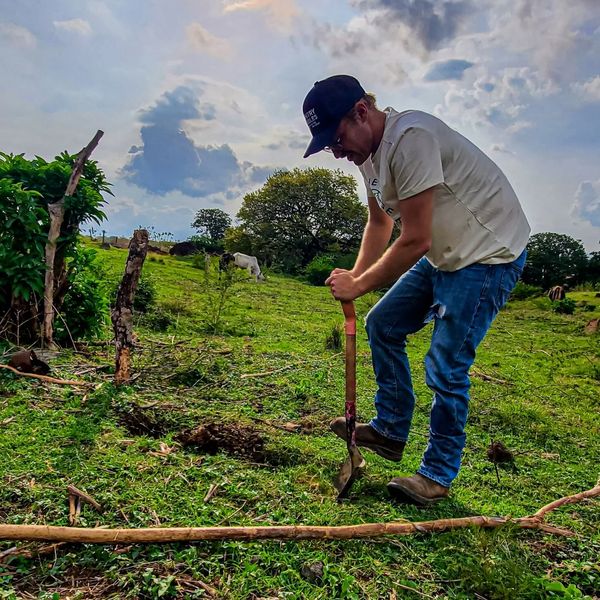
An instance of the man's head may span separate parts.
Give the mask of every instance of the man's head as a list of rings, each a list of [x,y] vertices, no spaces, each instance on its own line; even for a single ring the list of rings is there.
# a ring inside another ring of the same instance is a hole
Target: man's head
[[[336,158],[347,158],[358,165],[362,164],[378,144],[380,139],[374,140],[374,134],[369,111],[375,108],[374,97],[366,93],[356,78],[346,75],[336,75],[321,81],[317,81],[307,95],[303,104],[303,113],[312,135],[312,139],[304,155],[305,158],[322,150],[330,150]]]

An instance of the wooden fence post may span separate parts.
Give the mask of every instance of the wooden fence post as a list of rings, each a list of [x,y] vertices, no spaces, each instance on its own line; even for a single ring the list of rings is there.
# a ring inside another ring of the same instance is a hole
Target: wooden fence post
[[[140,277],[143,264],[147,253],[148,243],[148,232],[144,229],[134,231],[129,247],[129,251],[124,274],[117,293],[116,303],[111,315],[115,336],[116,358],[115,384],[119,385],[129,382],[131,366],[131,349],[134,345],[132,336],[133,332],[133,302],[135,293]]]

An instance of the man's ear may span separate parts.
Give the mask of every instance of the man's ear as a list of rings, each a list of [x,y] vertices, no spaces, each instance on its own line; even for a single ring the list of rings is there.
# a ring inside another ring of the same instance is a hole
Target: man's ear
[[[361,122],[366,122],[368,115],[368,108],[367,103],[363,100],[359,100],[355,106],[355,113],[360,123]]]

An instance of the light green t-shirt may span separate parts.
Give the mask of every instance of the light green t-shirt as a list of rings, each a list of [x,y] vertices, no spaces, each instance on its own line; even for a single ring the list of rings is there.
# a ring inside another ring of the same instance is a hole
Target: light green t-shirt
[[[406,111],[399,113],[391,108],[386,108],[386,121],[383,136],[376,153],[359,167],[365,181],[368,195],[374,197],[382,209],[397,222],[400,217],[399,205],[402,201],[434,186],[434,200],[432,230],[432,245],[426,257],[433,266],[445,271],[454,271],[474,263],[494,264],[511,262],[521,254],[528,241],[530,228],[517,196],[505,175],[497,165],[471,142],[432,115],[419,111]]]

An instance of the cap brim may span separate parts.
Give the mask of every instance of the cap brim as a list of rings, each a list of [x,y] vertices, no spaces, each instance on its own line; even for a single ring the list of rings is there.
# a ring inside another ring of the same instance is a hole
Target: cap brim
[[[303,158],[305,158],[324,149],[328,145],[332,143],[339,125],[339,122],[336,125],[318,133],[312,139],[308,146]]]

